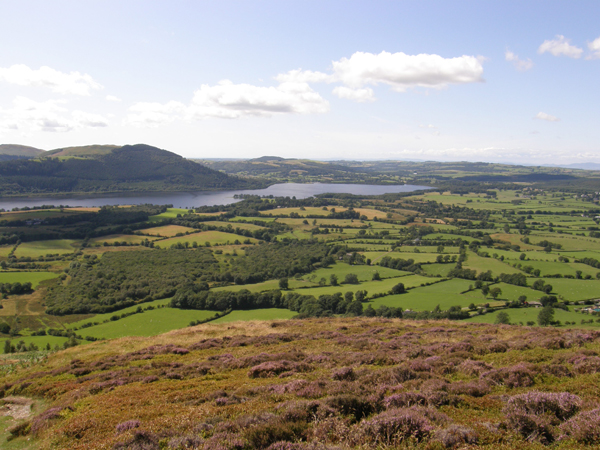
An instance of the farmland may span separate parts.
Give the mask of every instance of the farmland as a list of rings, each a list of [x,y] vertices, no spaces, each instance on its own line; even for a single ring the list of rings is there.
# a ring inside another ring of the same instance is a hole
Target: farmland
[[[0,389],[34,399],[39,412],[51,405],[66,405],[76,385],[84,393],[72,411],[49,420],[32,418],[36,435],[15,436],[14,445],[33,437],[41,448],[90,448],[92,437],[81,431],[77,443],[64,430],[85,430],[85,417],[93,417],[95,436],[110,447],[136,439],[138,426],[165,448],[185,448],[182,439],[204,439],[195,448],[225,445],[209,427],[199,435],[190,424],[200,407],[214,428],[217,414],[248,448],[264,448],[239,421],[242,411],[262,417],[270,410],[265,428],[282,430],[281,440],[311,442],[315,445],[367,448],[383,444],[359,433],[399,408],[398,397],[413,399],[450,417],[441,422],[427,415],[427,433],[409,445],[429,450],[439,449],[440,434],[467,427],[478,436],[477,446],[495,448],[507,439],[531,450],[553,442],[556,448],[586,448],[576,435],[563,442],[564,420],[549,423],[544,439],[525,437],[506,412],[506,399],[537,388],[552,393],[569,383],[569,391],[594,406],[599,399],[577,383],[596,383],[595,359],[580,365],[577,355],[595,358],[600,319],[600,210],[592,198],[564,191],[515,185],[458,193],[446,190],[367,197],[336,195],[304,199],[250,197],[232,205],[183,209],[152,205],[85,209],[54,208],[4,213],[0,216],[0,346],[0,370],[8,376],[31,376],[31,384],[16,383]],[[301,399],[329,408],[316,422],[305,418],[293,426],[278,416],[298,395],[287,383],[305,387]],[[128,400],[143,393],[153,405],[185,397],[160,418],[146,413]],[[31,372],[42,358],[55,371],[70,363],[73,354],[84,362],[39,380]],[[348,405],[372,405],[356,415],[337,396],[353,392],[354,383],[361,383],[368,398],[357,395]],[[248,369],[277,366],[279,360],[287,361],[281,370],[248,380]],[[415,372],[402,381],[384,374],[387,366]],[[486,421],[505,424],[494,429],[472,424],[483,408]],[[530,381],[518,386],[502,380],[514,371]],[[452,367],[433,368],[438,358],[463,358]],[[483,394],[472,395],[453,384],[475,383]],[[462,371],[463,359],[485,368],[482,372]],[[115,435],[114,428],[131,420],[140,425]],[[105,358],[116,358],[124,364],[109,371]],[[226,362],[226,354],[257,363]],[[132,415],[102,413],[116,406]],[[141,351],[149,363],[127,356]],[[252,335],[259,340],[229,346]],[[272,374],[290,379],[272,384]],[[435,403],[433,393],[452,400]],[[5,434],[9,421],[0,422],[0,432]],[[347,430],[336,438],[329,430]],[[408,356],[412,345],[421,356]],[[387,443],[407,447],[409,441]],[[489,379],[483,373],[498,373]]]

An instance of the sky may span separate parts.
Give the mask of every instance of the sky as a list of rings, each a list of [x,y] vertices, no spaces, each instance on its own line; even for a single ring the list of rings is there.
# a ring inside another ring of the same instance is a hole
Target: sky
[[[0,8],[0,143],[23,144],[47,150],[77,145],[146,143],[192,158],[252,158],[264,155],[313,159],[481,161],[539,165],[600,162],[600,1],[506,0],[435,1],[431,0],[362,1],[154,0],[2,0]]]

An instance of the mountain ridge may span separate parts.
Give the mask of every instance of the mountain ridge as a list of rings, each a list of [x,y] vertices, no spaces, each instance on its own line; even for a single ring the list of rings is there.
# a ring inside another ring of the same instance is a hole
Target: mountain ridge
[[[188,160],[177,154],[145,144],[136,144],[110,148],[106,146],[88,146],[86,150],[69,148],[65,158],[55,157],[66,149],[60,149],[48,157],[33,159],[19,159],[0,162],[0,196],[37,194],[63,194],[100,192],[163,191],[192,191],[242,189],[263,187],[264,183],[250,181],[216,171],[198,163]]]

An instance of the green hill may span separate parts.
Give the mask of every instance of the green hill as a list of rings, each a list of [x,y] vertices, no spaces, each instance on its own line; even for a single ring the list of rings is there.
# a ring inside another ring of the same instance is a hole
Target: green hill
[[[101,192],[208,190],[225,189],[238,189],[259,187],[257,182],[251,182],[213,170],[168,151],[147,145],[139,144],[120,147],[102,146],[75,147],[55,150],[49,157],[25,160],[15,160],[0,162],[0,195],[46,194],[51,193]]]
[[[3,161],[17,159],[22,159],[35,158],[42,155],[47,152],[43,150],[38,149],[33,147],[15,144],[0,144],[0,161]]]
[[[81,146],[61,148],[52,150],[42,156],[57,157],[89,157],[94,158],[99,155],[103,155],[111,153],[114,150],[121,147],[116,145],[90,145],[86,146]]]

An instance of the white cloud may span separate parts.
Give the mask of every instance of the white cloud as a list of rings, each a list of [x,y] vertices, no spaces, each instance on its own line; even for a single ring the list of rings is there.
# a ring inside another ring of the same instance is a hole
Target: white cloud
[[[533,66],[533,62],[529,58],[525,60],[521,59],[517,55],[510,51],[506,49],[505,56],[506,61],[512,62],[516,69],[520,71],[525,71],[530,70]]]
[[[104,98],[108,101],[115,102],[120,102],[123,101],[119,98],[115,96],[112,95],[108,95]]]
[[[292,70],[284,74],[280,74],[274,78],[280,83],[287,82],[312,83],[326,82],[328,83],[334,81],[333,76],[322,72],[306,71],[299,69],[295,69],[297,70]]]
[[[534,119],[538,119],[547,121],[554,122],[560,121],[561,120],[557,117],[543,112],[539,112],[534,118]]]
[[[126,123],[137,126],[156,126],[165,123],[173,122],[175,120],[183,116],[186,109],[186,107],[183,103],[172,101],[165,104],[154,102],[139,102],[129,108],[130,113],[126,119]]]
[[[103,127],[108,126],[108,121],[102,116],[81,111],[74,111],[70,114],[68,109],[63,106],[64,102],[53,100],[43,102],[39,102],[23,97],[18,97],[14,100],[11,108],[4,109],[0,108],[0,130],[16,130],[24,132],[36,131],[55,132],[65,132],[77,129],[92,127]]]
[[[431,129],[438,128],[432,124],[424,125],[425,124],[421,124],[420,123],[419,128],[429,128]]]
[[[62,94],[70,94],[86,96],[90,95],[92,90],[102,89],[104,87],[96,82],[90,75],[77,72],[63,73],[49,67],[44,66],[36,70],[22,64],[18,64],[5,68],[0,68],[0,81],[21,86],[48,87],[53,91]]]
[[[592,52],[591,55],[587,56],[586,59],[595,59],[600,58],[600,37],[599,37],[593,41],[588,43],[588,49]]]
[[[382,52],[378,54],[356,52],[349,58],[343,58],[332,63],[335,78],[347,86],[353,88],[360,88],[367,84],[374,85],[381,83],[389,85],[394,91],[402,92],[412,87],[420,87],[440,89],[446,87],[450,84],[457,84],[481,82],[483,70],[481,58],[466,55],[454,58],[446,58],[433,54],[408,55],[403,53],[396,53]]]
[[[340,98],[351,100],[358,102],[371,102],[375,101],[374,93],[371,88],[365,88],[353,89],[343,86],[339,86],[333,89],[333,93]]]
[[[541,54],[548,52],[555,56],[561,56],[561,55],[576,59],[581,57],[584,49],[577,47],[570,44],[570,40],[565,38],[563,35],[557,35],[555,40],[547,40],[542,43],[538,49],[538,53]]]
[[[225,79],[215,86],[203,85],[195,91],[191,103],[187,106],[179,102],[170,102],[166,104],[152,103],[139,103],[131,107],[127,122],[136,125],[155,125],[179,119],[194,120],[213,117],[233,119],[252,116],[259,117],[267,117],[284,114],[315,114],[324,113],[329,110],[329,103],[325,100],[305,82],[284,81],[275,87],[262,87],[246,84],[235,84]]]

